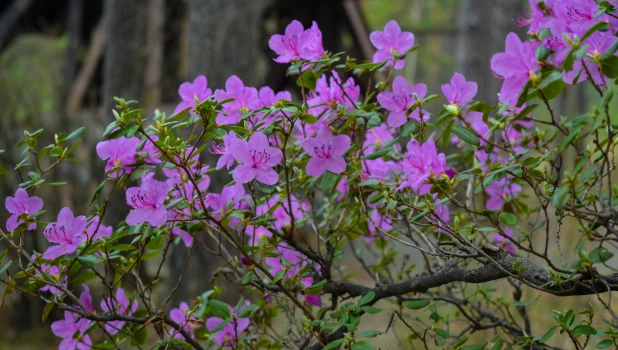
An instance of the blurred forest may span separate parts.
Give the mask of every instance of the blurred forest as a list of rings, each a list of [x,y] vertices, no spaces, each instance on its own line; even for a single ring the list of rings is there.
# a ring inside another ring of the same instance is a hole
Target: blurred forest
[[[513,21],[527,9],[527,0],[190,0],[5,0],[0,3],[0,148],[6,151],[0,155],[0,163],[10,171],[0,175],[0,199],[13,194],[21,178],[10,168],[19,161],[20,150],[14,147],[23,135],[23,130],[45,129],[48,143],[53,142],[53,133],[69,132],[81,126],[88,127],[76,164],[64,164],[55,175],[57,181],[69,182],[62,189],[48,188],[40,192],[52,217],[62,206],[69,206],[84,214],[93,210],[88,208],[91,195],[104,175],[103,164],[94,151],[106,125],[113,120],[114,96],[137,100],[150,113],[158,108],[170,114],[178,102],[177,88],[180,84],[202,74],[207,76],[210,89],[222,88],[227,77],[235,73],[249,86],[270,86],[276,91],[287,89],[295,93],[295,79],[285,77],[286,66],[273,62],[274,53],[268,49],[268,40],[272,34],[281,33],[291,20],[298,19],[307,27],[315,19],[324,34],[324,47],[331,52],[344,51],[360,60],[370,60],[374,49],[368,39],[370,31],[383,28],[390,19],[398,20],[404,30],[413,32],[421,49],[415,52],[402,74],[412,83],[421,82],[428,84],[430,93],[440,93],[440,87],[457,71],[480,84],[477,99],[496,104],[500,81],[492,76],[488,66],[491,55],[504,49],[504,38],[509,31],[525,34]],[[56,348],[58,341],[41,319],[43,305],[39,300],[13,293],[0,311],[0,349]],[[187,300],[210,287],[216,261],[204,252],[197,251],[193,254],[187,275],[170,305]],[[558,110],[576,114],[585,107],[585,92],[559,100]],[[167,267],[168,276],[184,266],[187,247],[175,244]],[[119,223],[128,211],[123,198],[114,198],[107,224]],[[27,241],[28,249],[44,250],[45,240],[41,236]],[[214,190],[222,186],[221,179],[213,179]],[[0,213],[0,223],[6,222],[7,214],[3,209]],[[161,285],[162,295],[174,285]],[[397,342],[383,345],[397,349]],[[367,86],[368,81],[360,81],[361,86]],[[204,162],[209,163],[208,155],[204,155]]]

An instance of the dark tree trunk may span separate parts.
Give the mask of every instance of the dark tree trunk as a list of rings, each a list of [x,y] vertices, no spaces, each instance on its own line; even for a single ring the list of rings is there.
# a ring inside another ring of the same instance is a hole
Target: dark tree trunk
[[[479,0],[461,0],[458,25],[460,32],[457,50],[457,71],[465,75],[467,80],[477,81],[479,88],[477,99],[493,103],[497,102],[497,94],[502,82],[491,75],[490,61],[493,54],[504,50],[506,37],[509,32],[517,32],[523,38],[524,30],[516,26],[514,21],[524,9],[524,5],[528,2],[521,0],[497,0],[493,1]]]
[[[211,89],[224,88],[226,79],[232,75],[236,75],[248,86],[258,86],[262,79],[259,74],[259,67],[264,64],[264,59],[260,57],[260,41],[268,40],[260,36],[260,16],[263,6],[263,0],[188,0],[188,50],[186,79],[191,81],[198,75],[205,75],[208,80],[208,85]],[[194,243],[191,259],[185,272],[183,279],[172,300],[172,305],[176,305],[181,301],[188,301],[211,287],[210,282],[216,267],[221,266],[222,260],[206,251],[199,244]],[[174,247],[171,254],[169,289],[174,288],[184,266],[187,254],[187,250],[182,243]],[[209,192],[218,192],[232,178],[220,172],[212,174]],[[197,238],[209,247],[213,247],[217,244],[205,233],[198,233]],[[201,160],[209,164],[215,164],[217,159],[205,151]],[[229,303],[238,298],[230,293],[225,296]]]
[[[166,0],[165,5],[166,10],[165,12],[164,51],[161,85],[163,87],[162,96],[162,100],[171,102],[178,100],[177,88],[184,80],[182,69],[183,58],[182,45],[182,41],[187,14],[186,0]]]

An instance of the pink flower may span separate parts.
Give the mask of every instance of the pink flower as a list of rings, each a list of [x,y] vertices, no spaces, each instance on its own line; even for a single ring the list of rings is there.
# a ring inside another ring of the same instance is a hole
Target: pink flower
[[[287,198],[280,199],[279,195],[275,195],[269,198],[267,202],[257,206],[256,211],[257,216],[265,214],[280,201],[283,202],[272,212],[271,216],[276,220],[273,225],[276,229],[280,229],[291,224],[291,217],[288,215],[289,207]],[[304,212],[311,209],[310,203],[306,202],[299,203],[298,199],[294,195],[290,195],[290,198],[292,210],[295,220],[300,220],[304,218]],[[268,230],[268,238],[272,235]]]
[[[95,216],[87,222],[86,236],[84,239],[92,238],[92,241],[96,241],[102,238],[110,238],[113,232],[113,227],[99,224],[100,220],[100,216]]]
[[[212,209],[211,215],[216,219],[219,220],[230,211],[234,209],[244,209],[248,207],[246,202],[244,201],[245,195],[245,191],[242,184],[236,183],[235,185],[223,187],[221,194],[213,193],[209,193],[206,197],[205,204]],[[236,227],[240,221],[240,219],[234,218],[230,218],[229,227]]]
[[[381,158],[371,160],[363,160],[362,163],[363,173],[363,177],[366,178],[375,179],[384,181],[386,180],[393,179],[394,173],[401,172],[401,166],[394,161],[390,160],[386,161]]]
[[[558,19],[575,31],[583,33],[600,21],[607,21],[607,15],[603,15],[599,18],[595,15],[600,8],[594,0],[563,0],[554,2],[552,9],[552,14]]]
[[[130,316],[137,310],[138,304],[136,299],[130,305],[130,300],[125,295],[123,288],[117,288],[115,298],[109,297],[102,300],[100,305],[102,310],[107,314],[114,315],[123,315]],[[110,321],[105,324],[105,329],[109,334],[113,335],[119,332],[124,326],[126,322],[124,321]]]
[[[271,232],[263,226],[247,226],[245,233],[249,237],[248,244],[252,246],[257,245],[263,241],[264,239],[272,237],[272,232]]]
[[[92,321],[84,318],[78,319],[78,316],[68,311],[64,311],[64,320],[56,321],[52,323],[51,328],[54,335],[63,339],[58,348],[60,350],[89,350],[92,346],[92,342],[90,337],[86,333]]]
[[[389,115],[387,119],[387,124],[391,127],[398,127],[406,123],[408,118],[405,114],[408,108],[416,102],[413,96],[415,92],[419,99],[423,99],[427,92],[427,86],[421,83],[413,85],[408,84],[407,80],[401,76],[397,76],[393,81],[392,92],[386,92],[380,93],[377,97],[379,104],[385,109],[390,111]],[[409,117],[421,122],[420,109],[418,108],[412,112]],[[427,120],[429,115],[425,112],[423,120]]]
[[[511,254],[515,254],[516,253],[516,249],[514,245],[510,242],[510,240],[499,233],[497,233],[492,236],[493,243],[499,246],[502,246],[505,251]],[[513,234],[511,229],[509,227],[505,227],[504,230],[504,234],[509,237],[512,237]]]
[[[127,166],[136,162],[136,149],[141,142],[141,139],[135,137],[129,138],[123,136],[118,138],[100,142],[96,146],[97,155],[103,160],[107,160],[105,168],[108,177],[115,178],[124,174],[125,172],[129,174],[133,171],[134,166]],[[116,168],[116,170],[110,173],[110,170]]]
[[[192,245],[193,239],[192,235],[179,227],[176,226],[172,228],[171,233],[176,236],[180,236],[186,247],[190,247]]]
[[[82,284],[82,287],[84,290],[80,295],[79,299],[84,306],[86,307],[87,311],[92,312],[95,310],[93,305],[92,296],[90,295],[90,291],[88,286],[86,284]]]
[[[75,218],[70,208],[65,207],[59,212],[57,222],[53,222],[47,225],[43,234],[49,242],[57,244],[48,248],[43,255],[43,258],[47,260],[52,260],[60,256],[72,253],[76,251],[80,243],[83,239],[83,233],[87,224],[86,216],[79,216]]]
[[[49,276],[55,280],[61,283],[62,286],[67,287],[67,281],[68,277],[66,274],[61,282],[60,280],[62,275],[62,271],[57,266],[51,265],[41,264],[41,269]],[[40,292],[47,291],[53,294],[64,294],[58,288],[54,286],[49,284],[45,284],[44,286],[40,288]],[[37,269],[35,269],[35,276],[42,276],[43,274]]]
[[[178,89],[178,93],[180,96],[182,101],[177,106],[174,111],[174,115],[185,109],[191,107],[197,106],[196,99],[201,102],[205,100],[209,97],[213,95],[211,89],[207,87],[207,78],[203,75],[199,75],[201,76],[196,77],[193,83],[187,82],[182,83]]]
[[[304,297],[307,304],[316,306],[321,307],[322,305],[320,295],[313,295],[305,294]],[[302,277],[304,278],[300,278],[301,285],[302,283],[306,289],[312,286],[315,280],[311,277]]]
[[[531,74],[537,74],[540,70],[539,63],[535,55],[535,51],[539,44],[538,43],[522,42],[515,33],[509,33],[506,39],[506,47],[505,52],[494,54],[491,60],[491,69],[504,80],[499,97],[500,103],[509,103],[513,108],[517,102],[520,92],[529,80]]]
[[[267,136],[260,132],[256,132],[251,137],[248,142],[241,139],[233,140],[231,146],[232,153],[235,159],[241,163],[234,169],[233,176],[234,180],[241,184],[248,183],[254,179],[267,185],[274,185],[278,180],[278,173],[271,168],[281,163],[283,155],[282,151],[275,147],[270,146]]]
[[[219,346],[224,346],[235,347],[235,341],[239,335],[245,331],[250,325],[250,318],[238,318],[233,309],[230,306],[230,312],[231,322],[220,330],[215,333],[214,340]],[[225,321],[218,317],[211,317],[206,320],[206,326],[208,330],[212,330]]]
[[[280,257],[268,257],[264,260],[266,264],[271,267],[271,274],[275,275],[280,271],[284,270],[284,266],[281,262],[282,259],[288,261],[291,267],[287,270],[286,275],[287,278],[293,277],[299,274],[302,269],[308,264],[306,257],[301,253],[293,249],[286,243],[282,243],[277,247],[277,251],[280,255]]]
[[[269,47],[280,56],[273,60],[279,63],[288,63],[294,60],[308,60],[312,61],[318,59],[324,54],[324,50],[322,46],[322,35],[315,21],[313,23],[312,27],[306,30],[299,21],[294,20],[286,27],[284,35],[276,34],[271,37],[269,41]]]
[[[238,123],[243,113],[247,113],[259,107],[258,93],[256,89],[251,87],[245,87],[242,81],[236,76],[234,75],[226,80],[226,90],[217,89],[215,92],[215,97],[219,102],[228,99],[234,99],[234,100],[223,105],[222,110],[216,117],[216,123],[219,125],[233,125]]]
[[[318,132],[316,136],[312,138],[305,139],[302,143],[303,148],[311,158],[306,166],[306,171],[308,175],[317,177],[325,173],[327,170],[335,174],[339,174],[345,171],[346,163],[343,154],[349,149],[351,142],[350,137],[346,135],[341,135],[333,136],[332,132],[327,127],[323,127]]]
[[[478,90],[478,86],[476,82],[470,82],[466,81],[464,76],[460,73],[455,73],[451,79],[450,84],[446,84],[442,85],[442,91],[445,97],[450,104],[455,104],[461,107],[466,106],[476,95]]]
[[[414,46],[415,36],[410,32],[402,32],[400,27],[396,21],[392,20],[387,23],[384,28],[384,31],[375,31],[370,34],[370,40],[374,46],[378,49],[373,56],[373,63],[387,61],[386,66],[393,66],[394,69],[398,70],[403,68],[405,64],[405,59],[398,59],[394,56],[404,54]]]
[[[15,197],[7,197],[5,200],[5,208],[11,215],[5,224],[8,231],[13,231],[26,221],[19,217],[23,215],[30,217],[40,211],[43,207],[43,202],[41,198],[36,196],[30,197],[25,189],[19,187],[15,193]],[[37,226],[36,222],[29,222],[27,229],[30,230],[35,230]]]
[[[367,148],[369,153],[381,150],[385,147],[385,144],[394,139],[392,129],[388,129],[384,123],[379,126],[373,127],[367,129],[365,136],[365,140],[363,144],[363,148]],[[398,144],[394,144],[392,147],[399,150],[400,148]]]
[[[504,204],[505,199],[509,199],[514,198],[518,196],[522,189],[520,185],[510,179],[506,178],[495,181],[488,186],[487,185],[486,191],[489,196],[486,206],[488,210],[498,211],[502,209]]]
[[[223,137],[223,144],[216,145],[213,141],[213,149],[212,153],[221,155],[218,161],[216,166],[216,170],[219,170],[225,167],[229,170],[233,166],[234,162],[234,158],[231,152],[231,147],[233,140],[236,140],[236,136],[233,131],[229,131],[229,133]]]
[[[142,184],[138,187],[129,188],[126,192],[126,203],[134,209],[127,216],[126,221],[128,225],[136,225],[143,222],[147,222],[156,227],[164,225],[167,219],[167,212],[164,203],[169,190],[168,183],[159,181],[153,179],[154,173],[150,173],[142,178]]]
[[[267,87],[262,87],[259,91],[259,102],[260,108],[270,107],[282,100],[287,101],[292,101],[292,95],[287,91],[282,91],[275,94],[271,88],[266,86]],[[268,114],[261,112],[256,115],[255,120],[253,124],[256,125],[261,123],[263,124],[258,130],[265,127],[277,117],[282,115],[282,112],[277,112],[273,114]]]
[[[438,154],[433,139],[429,138],[424,144],[420,145],[416,139],[411,139],[407,146],[407,151],[402,162],[402,167],[403,171],[407,176],[408,180],[400,185],[399,189],[409,186],[416,192],[421,195],[427,194],[432,186],[425,181],[432,175],[438,176],[445,172],[446,168],[446,162],[444,153]]]
[[[308,96],[307,103],[311,114],[318,116],[324,115],[326,117],[340,105],[345,106],[350,110],[355,109],[355,104],[360,95],[360,88],[351,77],[342,85],[343,89],[339,86],[341,82],[339,75],[334,71],[328,82],[325,74],[316,82],[316,88],[314,92]]]
[[[391,219],[381,214],[380,214],[378,210],[374,209],[369,217],[372,219],[367,221],[367,226],[370,234],[371,235],[363,238],[366,243],[373,243],[376,237],[383,236],[381,233],[382,231],[387,232],[391,231],[393,228]]]
[[[170,309],[170,318],[176,323],[184,330],[193,338],[194,336],[194,328],[195,326],[193,320],[191,320],[191,310],[186,302],[181,302],[178,308]],[[174,335],[174,337],[179,339],[183,338],[182,334],[174,329],[169,330],[170,335]]]

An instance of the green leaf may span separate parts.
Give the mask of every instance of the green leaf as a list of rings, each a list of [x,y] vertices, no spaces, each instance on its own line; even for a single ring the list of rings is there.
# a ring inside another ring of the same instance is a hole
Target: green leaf
[[[597,31],[601,31],[604,32],[608,30],[609,26],[610,25],[606,22],[598,22],[590,28],[581,38],[580,41],[582,42],[593,34]]]
[[[460,348],[460,350],[479,350],[484,349],[487,344],[487,342],[484,343],[476,344],[465,346]]]
[[[86,127],[81,127],[74,131],[65,138],[65,141],[80,137],[87,131]]]
[[[370,154],[363,157],[363,159],[370,160],[372,160],[380,158],[386,155],[390,152],[391,148],[389,147],[384,149]]]
[[[93,272],[83,272],[85,273],[80,273],[74,277],[75,278],[68,280],[72,283],[76,284],[80,284],[85,283],[97,277],[95,273]]]
[[[543,45],[539,45],[539,46],[535,52],[535,57],[536,55],[537,60],[541,61],[545,61],[553,52]]]
[[[596,348],[599,349],[606,349],[613,345],[614,344],[612,340],[611,339],[607,339],[605,340],[604,340],[598,344],[597,344]]]
[[[515,225],[517,222],[517,218],[514,214],[502,212],[499,217],[500,221],[508,225]]]
[[[258,309],[259,306],[255,304],[250,304],[239,311],[238,316],[238,318],[247,318],[252,314],[254,310]]]
[[[324,346],[323,350],[333,350],[337,348],[343,343],[343,339],[337,339],[333,341]]]
[[[332,188],[336,182],[339,176],[338,174],[335,174],[329,171],[326,171],[322,176],[322,181],[321,185],[324,192],[330,192]]]
[[[230,319],[228,319],[222,322],[216,327],[211,330],[210,330],[212,334],[216,333],[227,326],[232,320]]]
[[[351,349],[354,350],[373,350],[376,348],[371,343],[364,341],[359,341],[361,342],[357,342],[351,346]]]
[[[311,91],[315,90],[317,81],[317,77],[316,76],[311,69],[308,69],[304,72],[298,77],[296,82],[299,87],[303,86]]]
[[[474,146],[480,146],[480,143],[478,137],[470,130],[464,127],[459,125],[456,125],[452,127],[452,132],[465,142]]]
[[[444,330],[440,328],[434,328],[434,331],[440,336],[446,339],[449,338],[450,338],[450,333],[445,330]]]
[[[383,311],[383,309],[374,307],[372,306],[363,306],[362,305],[361,310],[369,314],[376,314],[382,311]]]
[[[95,266],[97,263],[102,262],[100,258],[94,255],[87,255],[85,256],[80,256],[79,255],[78,260],[81,264],[83,266],[87,268],[91,268]]]
[[[1,275],[6,271],[7,271],[10,266],[11,266],[12,262],[12,260],[10,260],[0,268],[0,275]]]
[[[589,325],[581,324],[573,329],[573,337],[577,337],[581,335],[592,336],[590,335],[594,335],[598,332],[597,331],[596,329]]]
[[[371,291],[365,295],[358,300],[357,304],[360,306],[366,305],[367,304],[371,302],[375,297],[375,292],[373,291]]]
[[[210,308],[213,315],[222,319],[226,320],[230,318],[230,310],[228,304],[215,300],[209,300],[208,304]]]
[[[431,299],[417,299],[419,300],[414,300],[406,302],[405,302],[404,306],[409,309],[421,309],[427,306],[431,303]]]
[[[301,121],[307,124],[315,124],[318,120],[318,118],[310,114],[302,114],[300,117]]]
[[[611,79],[617,78],[618,76],[618,56],[611,56],[601,61],[603,62],[602,63],[602,71],[604,75]]]
[[[146,341],[148,333],[147,331],[148,327],[141,327],[138,331],[133,334],[131,341],[132,346],[142,345],[146,343]]]
[[[552,337],[556,330],[557,330],[558,326],[554,326],[545,333],[539,340],[541,343],[545,343],[546,342]]]
[[[357,333],[356,332],[355,337],[364,337],[371,338],[384,334],[382,333],[384,332],[372,330],[374,331],[368,331]]]
[[[53,303],[49,303],[45,306],[42,317],[42,321],[45,322],[47,319],[49,315],[55,304]]]

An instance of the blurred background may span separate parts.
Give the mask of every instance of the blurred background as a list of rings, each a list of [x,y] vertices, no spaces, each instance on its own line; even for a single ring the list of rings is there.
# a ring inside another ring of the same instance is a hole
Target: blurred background
[[[413,54],[402,74],[412,83],[422,82],[428,85],[430,94],[441,94],[440,87],[457,71],[480,84],[477,99],[495,103],[501,82],[492,75],[489,69],[491,54],[504,50],[504,38],[511,30],[525,35],[525,30],[516,26],[515,19],[528,10],[527,0],[170,0],[1,0],[0,5],[0,148],[7,152],[0,154],[0,163],[9,169],[20,160],[20,151],[13,146],[23,137],[23,129],[33,131],[44,127],[47,135],[44,141],[53,142],[53,133],[71,131],[83,125],[89,127],[78,155],[79,164],[65,164],[53,175],[56,180],[70,182],[66,187],[40,191],[51,219],[61,207],[70,206],[81,215],[93,211],[87,207],[91,194],[103,178],[103,162],[96,156],[95,146],[101,139],[104,127],[112,121],[113,96],[139,100],[142,107],[149,111],[159,108],[170,113],[179,101],[177,90],[180,84],[202,74],[207,76],[210,89],[223,88],[226,78],[235,73],[250,87],[270,86],[276,91],[287,89],[296,92],[295,79],[284,76],[287,66],[275,63],[267,42],[271,35],[282,32],[291,20],[298,19],[307,27],[315,19],[324,35],[324,48],[331,52],[345,52],[361,61],[371,59],[373,48],[368,38],[371,31],[382,30],[388,20],[396,19],[405,31],[413,32],[420,49]],[[49,322],[41,323],[42,303],[35,298],[14,293],[7,300],[0,313],[0,349],[27,348],[55,348],[59,340],[49,331]],[[219,265],[205,254],[196,254],[172,306],[209,288],[212,270]],[[585,93],[567,92],[556,108],[576,115],[584,107]],[[0,199],[12,194],[20,180],[14,172],[0,175]],[[167,268],[172,272],[183,267],[186,251],[182,244],[173,247]],[[123,219],[126,209],[122,198],[116,198],[106,223],[114,224]],[[42,235],[34,233],[26,248],[43,251],[46,243]],[[7,213],[1,210],[0,222],[6,222]],[[168,281],[164,289],[173,287],[175,281]]]

